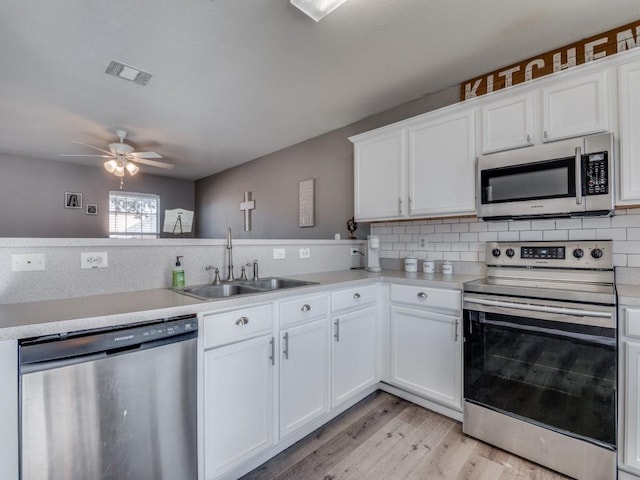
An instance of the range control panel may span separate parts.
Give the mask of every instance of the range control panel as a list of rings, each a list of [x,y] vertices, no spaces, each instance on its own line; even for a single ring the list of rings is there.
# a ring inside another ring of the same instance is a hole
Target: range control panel
[[[608,187],[609,181],[607,152],[589,154],[583,156],[583,195],[595,195],[608,194],[609,190]]]
[[[486,266],[541,267],[546,266],[556,268],[598,268],[609,269],[613,268],[612,242],[607,240],[597,241],[584,240],[586,241],[529,242],[487,242],[486,247]]]

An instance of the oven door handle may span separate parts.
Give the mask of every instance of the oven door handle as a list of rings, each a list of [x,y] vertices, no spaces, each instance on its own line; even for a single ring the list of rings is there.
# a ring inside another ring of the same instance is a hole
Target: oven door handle
[[[608,312],[588,310],[569,308],[529,304],[485,299],[469,298],[465,298],[464,301],[466,303],[508,308],[549,313],[572,315],[588,317],[603,318],[612,319],[612,313]]]

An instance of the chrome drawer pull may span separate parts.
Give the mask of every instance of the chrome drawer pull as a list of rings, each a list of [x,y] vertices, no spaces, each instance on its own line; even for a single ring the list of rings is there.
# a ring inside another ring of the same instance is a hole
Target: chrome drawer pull
[[[338,342],[340,341],[340,320],[338,319],[336,319],[334,323],[335,327],[335,330],[334,337],[337,343]]]
[[[235,324],[239,326],[241,325],[245,325],[249,323],[249,318],[244,316],[236,320]]]
[[[361,295],[360,294],[356,292],[355,294],[354,292],[353,298],[356,299],[356,300],[361,298]]]
[[[289,357],[289,336],[288,332],[285,332],[283,336],[284,346],[283,351],[284,357],[287,361]]]
[[[302,312],[306,312],[311,310],[311,306],[308,304],[304,304],[301,309]]]
[[[418,298],[423,299],[425,299],[429,296],[424,292],[419,292],[417,295]]]

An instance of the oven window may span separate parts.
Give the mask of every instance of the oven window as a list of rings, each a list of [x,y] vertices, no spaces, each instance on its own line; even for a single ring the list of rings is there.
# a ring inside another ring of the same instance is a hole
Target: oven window
[[[557,198],[575,196],[575,158],[566,158],[557,160],[541,162],[511,167],[505,167],[481,171],[482,193],[482,204]]]
[[[464,378],[464,393],[467,400],[532,421],[558,431],[612,446],[616,445],[616,361],[615,330],[589,327],[489,313],[465,311]]]

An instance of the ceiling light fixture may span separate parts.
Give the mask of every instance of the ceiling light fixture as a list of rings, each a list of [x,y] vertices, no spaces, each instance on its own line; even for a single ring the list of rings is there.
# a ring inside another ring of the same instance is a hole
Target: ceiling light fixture
[[[125,171],[129,173],[132,176],[136,175],[139,171],[139,167],[133,163],[128,161],[125,157],[120,155],[115,159],[110,159],[104,163],[104,167],[107,172],[111,173],[120,178],[120,190],[123,186],[123,178],[125,175]]]
[[[346,1],[347,0],[290,0],[291,4],[299,9],[315,21],[318,22]]]

